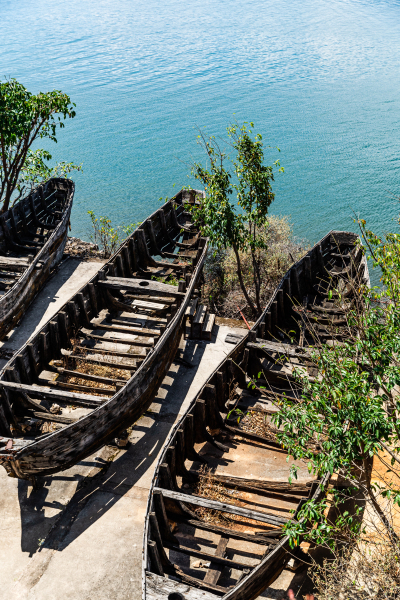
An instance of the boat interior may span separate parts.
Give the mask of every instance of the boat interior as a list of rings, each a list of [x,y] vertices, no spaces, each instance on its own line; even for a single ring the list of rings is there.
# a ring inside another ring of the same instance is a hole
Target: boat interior
[[[1,383],[3,402],[0,412],[1,435],[13,438],[13,451],[78,421],[108,400],[125,385],[153,349],[181,306],[198,260],[202,256],[206,242],[192,226],[190,213],[185,206],[197,201],[195,193],[183,192],[146,220],[123,244],[117,252],[102,268],[94,278],[79,291],[8,364],[3,372]]]
[[[20,200],[0,217],[0,296],[5,294],[19,279],[48,240],[62,217],[65,207],[69,200],[69,192],[73,183],[67,180],[51,179],[50,181],[34,190],[26,197]],[[39,262],[36,268],[42,268]]]
[[[311,352],[319,343],[339,343],[349,334],[344,310],[356,300],[355,289],[360,283],[369,284],[364,254],[357,243],[357,235],[332,231],[287,272],[258,322],[246,336],[227,336],[236,346],[211,376],[173,431],[158,462],[149,499],[145,537],[144,576],[147,598],[171,598],[178,584],[188,584],[187,590],[202,590],[206,598],[221,596],[228,600],[253,600],[278,576],[290,558],[282,528],[290,519],[294,519],[304,499],[319,496],[322,488],[302,461],[295,462],[279,444],[273,418],[279,410],[277,400],[282,396],[297,402],[302,389],[292,369],[301,369],[311,378],[317,376]],[[297,480],[288,484],[291,464],[298,466]]]

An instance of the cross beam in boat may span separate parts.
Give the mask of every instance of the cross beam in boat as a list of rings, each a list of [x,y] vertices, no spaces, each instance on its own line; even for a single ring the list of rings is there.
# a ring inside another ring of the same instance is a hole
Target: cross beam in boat
[[[83,400],[87,402],[90,401],[96,405],[100,405],[110,398],[106,397],[84,394],[80,394],[64,391],[59,391],[46,387],[34,385],[30,385],[2,380],[0,382],[0,387],[4,387],[13,390],[21,392],[29,393],[47,398],[51,398],[55,400],[65,401],[66,400]]]
[[[222,556],[218,556],[217,553],[213,554],[202,551],[191,547],[187,547],[179,545],[175,545],[167,542],[163,545],[170,550],[192,556],[201,558],[201,559],[232,568],[239,569],[251,568],[254,566],[250,565],[241,563],[239,561],[223,558]],[[215,583],[211,581],[207,583]],[[227,537],[227,543],[229,540]]]
[[[110,289],[133,291],[138,294],[148,295],[150,291],[160,296],[171,296],[184,298],[185,294],[184,292],[179,292],[176,286],[170,285],[155,281],[144,279],[125,278],[113,277],[108,277],[104,280],[98,280],[100,285]]]
[[[240,516],[265,523],[271,524],[279,527],[288,522],[289,519],[276,515],[255,511],[252,509],[247,509],[221,502],[207,499],[178,492],[155,487],[153,490],[161,492],[163,496],[174,500],[191,504]]]
[[[29,267],[31,261],[26,257],[14,257],[0,256],[0,268],[6,269],[11,269],[17,271],[23,271]],[[42,268],[42,263],[38,263],[36,268]]]

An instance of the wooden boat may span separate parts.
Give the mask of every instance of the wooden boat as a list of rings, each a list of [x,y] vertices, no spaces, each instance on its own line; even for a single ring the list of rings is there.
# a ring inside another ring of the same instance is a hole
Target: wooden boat
[[[352,284],[369,283],[365,257],[355,244],[357,236],[351,233],[330,232],[286,273],[260,319],[212,374],[169,437],[158,461],[149,496],[144,536],[143,571],[143,600],[210,600],[222,596],[224,600],[253,600],[281,573],[288,560],[288,538],[282,534],[282,526],[296,516],[305,498],[320,498],[330,474],[317,481],[308,473],[306,464],[300,463],[297,483],[288,484],[289,466],[287,452],[279,445],[271,418],[278,409],[274,402],[281,393],[294,400],[301,391],[292,373],[293,364],[304,367],[312,377],[309,345],[315,344],[315,326],[319,327],[320,339],[328,340],[328,329],[336,339],[347,334],[339,321],[341,310],[330,298],[330,288],[334,296],[340,288],[343,302],[351,303],[354,294]],[[234,409],[240,409],[245,416],[238,422]],[[334,319],[334,327],[329,330],[328,324]],[[252,380],[257,388],[248,387]]]
[[[122,245],[116,253],[100,270],[13,358],[0,373],[1,404],[0,411],[0,461],[11,476],[26,478],[51,474],[64,469],[81,460],[120,434],[121,430],[131,425],[149,406],[175,355],[180,341],[185,314],[200,277],[208,243],[192,226],[185,204],[198,201],[200,193],[183,191],[150,216]]]
[[[17,324],[30,302],[43,285],[52,270],[61,259],[67,239],[67,235],[74,194],[74,183],[68,179],[54,178],[33,190],[29,195],[18,202],[0,217],[0,340]]]

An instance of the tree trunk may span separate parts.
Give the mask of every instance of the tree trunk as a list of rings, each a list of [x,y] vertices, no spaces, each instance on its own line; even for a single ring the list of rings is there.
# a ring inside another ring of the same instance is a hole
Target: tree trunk
[[[233,248],[235,254],[237,265],[237,273],[242,291],[249,306],[253,313],[257,318],[258,315],[257,310],[248,294],[248,293],[244,284],[242,275],[240,259],[238,251],[235,245]]]
[[[374,493],[371,487],[369,479],[368,470],[368,464],[367,460],[363,459],[363,463],[365,474],[365,483],[369,497],[375,510],[379,517],[382,523],[385,527],[388,532],[390,539],[393,544],[398,544],[399,538],[393,528],[389,521],[384,512],[375,498]]]
[[[256,303],[259,316],[262,311],[261,303],[260,298],[260,291],[261,283],[260,270],[253,250],[251,250],[252,259],[253,267],[253,278],[255,289],[256,299]]]

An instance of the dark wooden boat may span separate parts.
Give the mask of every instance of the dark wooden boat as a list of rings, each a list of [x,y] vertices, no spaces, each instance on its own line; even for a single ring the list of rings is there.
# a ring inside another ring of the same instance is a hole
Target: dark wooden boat
[[[67,239],[67,235],[74,194],[74,183],[68,179],[54,178],[39,186],[26,197],[18,202],[0,217],[0,341],[17,324],[30,302],[43,285],[52,270],[61,259]]]
[[[271,418],[278,409],[274,401],[281,393],[294,400],[301,391],[292,373],[293,364],[305,368],[312,377],[309,347],[316,343],[315,331],[318,326],[319,340],[341,339],[347,334],[339,318],[343,310],[330,298],[341,291],[341,302],[351,303],[354,299],[354,284],[369,282],[365,257],[355,244],[357,236],[351,233],[330,232],[286,273],[260,319],[212,374],[167,440],[157,465],[149,496],[144,538],[143,569],[143,600],[209,600],[222,596],[226,600],[253,600],[279,575],[288,560],[288,538],[283,535],[282,526],[296,516],[304,499],[321,497],[329,474],[317,482],[308,472],[306,464],[300,463],[297,483],[288,484],[289,467],[287,453],[279,444]],[[245,416],[238,422],[233,409],[240,409]],[[251,380],[257,387],[249,386]]]
[[[122,245],[116,253],[101,269],[13,358],[0,373],[1,404],[0,411],[0,461],[11,476],[26,478],[51,474],[64,469],[81,460],[120,434],[121,430],[131,425],[149,406],[175,355],[180,341],[185,314],[194,290],[198,284],[208,244],[191,225],[189,212],[185,212],[185,203],[197,202],[200,193],[183,191],[150,216]]]

